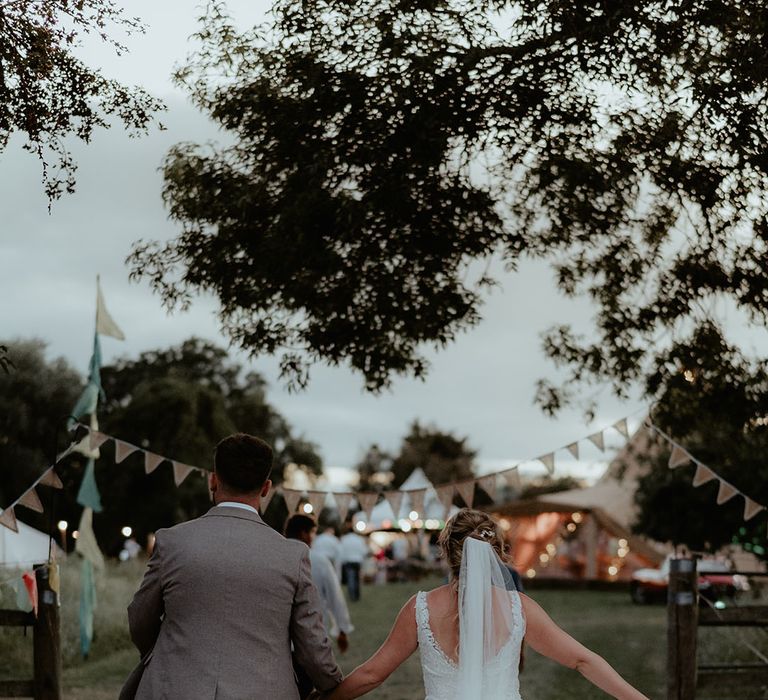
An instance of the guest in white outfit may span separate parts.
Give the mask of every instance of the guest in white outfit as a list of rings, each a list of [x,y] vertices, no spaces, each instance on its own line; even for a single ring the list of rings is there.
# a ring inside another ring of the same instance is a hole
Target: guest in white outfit
[[[350,599],[354,602],[360,600],[360,573],[361,567],[370,552],[367,540],[352,529],[351,524],[348,524],[349,531],[341,537],[340,557],[342,566],[342,578],[346,583]]]
[[[340,554],[341,546],[339,538],[335,534],[334,528],[329,526],[316,536],[312,544],[312,550],[317,552],[327,557],[332,563],[337,573],[338,580],[341,580],[341,563]]]

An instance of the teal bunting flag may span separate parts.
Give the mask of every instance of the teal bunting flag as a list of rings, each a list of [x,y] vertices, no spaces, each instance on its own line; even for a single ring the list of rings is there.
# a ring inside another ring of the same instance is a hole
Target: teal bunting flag
[[[88,657],[90,652],[93,635],[94,614],[96,606],[96,591],[94,570],[93,563],[85,557],[82,562],[81,575],[80,617],[80,633],[81,651],[84,658]]]
[[[87,460],[85,472],[81,482],[77,497],[77,501],[80,505],[90,508],[97,513],[103,510],[99,492],[95,478],[95,463],[93,458]]]
[[[68,424],[70,431],[74,425],[75,422],[84,416],[92,414],[96,412],[98,402],[99,398],[104,398],[103,388],[102,390],[100,375],[101,361],[101,351],[98,333],[95,333],[93,351],[89,365],[89,370],[88,383],[79,398],[73,410]]]

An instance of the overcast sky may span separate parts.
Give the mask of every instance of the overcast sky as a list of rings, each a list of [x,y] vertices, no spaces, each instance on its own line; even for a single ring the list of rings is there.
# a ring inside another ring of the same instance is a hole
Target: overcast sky
[[[105,364],[117,356],[176,344],[193,335],[228,344],[218,331],[215,302],[199,298],[188,313],[168,316],[146,284],[130,284],[124,260],[138,238],[167,239],[177,232],[162,206],[159,166],[169,147],[178,141],[217,139],[217,131],[170,83],[170,73],[190,49],[187,37],[194,31],[198,5],[192,0],[141,1],[125,3],[149,25],[147,35],[126,39],[132,53],[119,59],[98,47],[87,47],[81,52],[91,64],[103,66],[108,75],[143,86],[167,101],[169,112],[162,118],[168,129],[140,139],[129,139],[118,129],[98,133],[90,146],[74,148],[79,168],[76,194],[56,202],[50,215],[42,192],[39,163],[15,142],[0,155],[0,271],[4,292],[0,318],[0,337],[41,337],[49,343],[50,356],[63,355],[84,373],[92,341],[96,274],[100,273],[109,311],[127,335],[125,343],[104,337],[102,345]],[[577,409],[550,420],[532,404],[536,378],[555,374],[541,350],[540,333],[556,322],[569,322],[586,331],[592,311],[586,302],[566,301],[556,292],[549,269],[530,262],[513,275],[501,274],[502,286],[491,295],[483,311],[484,321],[443,352],[429,354],[433,366],[425,382],[398,379],[389,393],[376,397],[364,394],[360,377],[345,369],[315,368],[307,391],[290,395],[279,383],[273,357],[251,362],[232,354],[270,379],[270,399],[299,432],[317,443],[328,467],[351,467],[372,442],[394,451],[413,418],[468,437],[470,445],[478,451],[481,471],[498,469],[560,447],[643,407],[640,401],[617,402],[606,389],[600,392],[597,419],[587,427]],[[558,472],[594,476],[602,470],[601,453],[587,445],[583,463],[576,464],[560,453]],[[268,3],[239,0],[229,4],[242,26],[262,18]]]

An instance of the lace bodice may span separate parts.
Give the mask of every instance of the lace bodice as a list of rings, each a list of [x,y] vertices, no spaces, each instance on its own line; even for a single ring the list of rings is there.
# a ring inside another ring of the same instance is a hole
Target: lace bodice
[[[426,696],[424,700],[467,700],[457,698],[457,686],[456,679],[458,671],[458,665],[448,657],[435,638],[430,625],[426,591],[419,591],[416,597],[416,618],[419,650]],[[519,594],[515,591],[509,591],[513,610],[514,628],[509,640],[501,650],[492,663],[503,669],[514,668],[514,683],[509,685],[505,696],[506,700],[521,700],[517,670],[519,663],[521,646],[525,630],[525,626]],[[478,696],[475,700],[482,700],[482,695]]]

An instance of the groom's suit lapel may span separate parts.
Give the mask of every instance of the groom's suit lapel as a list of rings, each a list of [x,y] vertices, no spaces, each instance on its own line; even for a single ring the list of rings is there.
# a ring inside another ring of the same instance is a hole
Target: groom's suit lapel
[[[262,525],[266,526],[260,515],[249,510],[241,508],[229,506],[214,506],[202,517],[206,518],[211,517],[232,517],[247,520]]]

